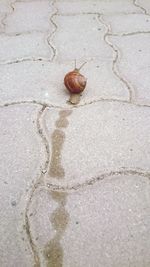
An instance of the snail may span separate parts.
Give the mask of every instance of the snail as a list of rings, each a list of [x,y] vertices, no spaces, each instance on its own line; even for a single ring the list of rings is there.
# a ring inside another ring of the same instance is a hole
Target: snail
[[[82,93],[86,86],[87,80],[81,73],[80,75],[80,70],[86,63],[85,61],[78,69],[76,66],[76,60],[75,62],[75,69],[72,71],[66,74],[64,78],[64,83],[66,87],[71,94],[69,102],[71,102],[73,104],[78,104],[80,100],[80,94]]]

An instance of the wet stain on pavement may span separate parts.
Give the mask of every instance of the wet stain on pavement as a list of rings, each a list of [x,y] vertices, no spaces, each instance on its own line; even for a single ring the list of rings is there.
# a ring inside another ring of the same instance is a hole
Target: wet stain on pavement
[[[53,239],[47,244],[47,245],[45,249],[45,252],[44,253],[47,260],[47,267],[62,267],[63,265],[63,250],[60,244],[56,239],[57,238]]]
[[[67,226],[69,219],[69,215],[67,211],[65,209],[66,201],[67,197],[67,193],[61,192],[52,192],[51,195],[54,200],[58,203],[58,207],[53,213],[50,220],[54,229],[55,229],[56,233],[53,239],[46,245],[44,253],[46,258],[47,263],[47,267],[62,267],[63,265],[63,249],[60,242],[62,236]]]
[[[69,123],[67,119],[68,116],[71,115],[72,111],[70,110],[63,110],[59,112],[60,117],[56,122],[56,124],[55,124],[57,128],[67,128],[67,127]]]
[[[65,133],[62,131],[58,129],[55,129],[52,135],[52,154],[50,166],[49,175],[51,177],[55,177],[59,179],[63,177],[64,177],[64,170],[62,166],[61,165],[61,152],[62,148],[65,138]]]
[[[46,261],[47,267],[63,267],[63,249],[61,245],[61,239],[66,229],[67,225],[69,221],[69,215],[65,208],[65,207],[67,200],[67,194],[68,193],[64,192],[53,191],[50,193],[53,200],[57,202],[58,206],[51,215],[50,220],[53,227],[56,233],[52,240],[49,241],[46,245],[44,250],[44,254]],[[62,159],[61,153],[65,139],[65,134],[63,130],[63,128],[67,128],[69,124],[67,117],[73,112],[70,110],[61,110],[59,113],[59,117],[55,124],[56,125],[56,129],[54,131],[52,135],[52,154],[49,171],[49,175],[51,178],[53,177],[57,179],[61,179],[65,177],[65,172],[61,162],[61,157]]]
[[[59,118],[56,122],[56,127],[57,127],[54,131],[51,138],[52,138],[52,153],[50,165],[49,172],[49,176],[52,177],[59,179],[64,177],[64,170],[62,165],[61,164],[61,153],[64,141],[65,141],[65,133],[59,128],[67,128],[67,127],[69,123],[67,119],[67,117],[73,112],[70,110],[63,110],[59,112]]]

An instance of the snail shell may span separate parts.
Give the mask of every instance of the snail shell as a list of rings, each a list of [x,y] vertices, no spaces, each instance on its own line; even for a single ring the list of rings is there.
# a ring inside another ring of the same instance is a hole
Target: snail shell
[[[87,80],[82,74],[80,74],[78,69],[75,69],[75,70],[68,73],[66,75],[64,79],[64,83],[66,87],[70,92],[71,93],[78,94],[80,93],[85,89]]]

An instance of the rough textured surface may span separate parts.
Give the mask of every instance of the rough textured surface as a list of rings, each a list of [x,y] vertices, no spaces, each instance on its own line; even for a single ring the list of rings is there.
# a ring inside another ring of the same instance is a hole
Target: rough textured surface
[[[67,72],[73,69],[74,65],[73,61],[68,63],[57,63],[53,64],[46,62],[24,62],[17,64],[8,64],[4,66],[0,66],[1,75],[0,80],[1,95],[0,100],[1,104],[6,102],[26,100],[27,101],[34,100],[44,102],[48,104],[67,106],[71,107],[66,103],[69,98],[68,92],[65,88],[63,82],[64,77]],[[84,68],[82,72],[88,79],[87,90],[82,94],[81,103],[87,103],[100,98],[104,98],[108,99],[110,96],[114,99],[118,99],[127,100],[129,96],[128,91],[126,87],[113,73],[111,69],[111,64],[105,63],[101,63],[98,61],[93,61],[88,64]],[[20,64],[22,66],[20,69]]]
[[[138,0],[137,3],[139,5],[142,7],[143,7],[143,13],[145,9],[145,13],[150,14],[150,2],[147,0]]]
[[[116,14],[121,13],[132,13],[137,12],[135,13],[140,13],[140,11],[138,8],[138,7],[133,6],[133,4],[131,0],[126,0],[125,4],[122,0],[110,0],[112,1],[106,0],[98,1],[92,0],[94,1],[85,0],[81,1],[81,0],[74,1],[76,0],[59,0],[56,2],[56,6],[58,9],[60,14],[71,14],[82,13],[101,13],[105,14],[105,13],[109,14],[116,13]]]
[[[36,5],[34,1],[32,1],[28,3],[24,2],[17,2],[13,5],[14,11],[12,15],[7,17],[5,21],[5,25],[6,25],[5,29],[6,33],[19,33],[35,31],[50,31],[51,26],[49,22],[49,18],[52,12],[49,1],[36,1]]]
[[[144,266],[149,266],[150,262],[149,249],[150,227],[150,221],[147,216],[150,211],[149,203],[150,199],[149,193],[150,185],[148,179],[138,176],[128,176],[120,175],[119,177],[114,176],[92,186],[80,188],[82,189],[70,193],[58,192],[47,192],[43,190],[38,190],[33,200],[30,212],[34,213],[31,220],[31,228],[34,234],[36,246],[44,251],[49,266],[54,266],[55,257],[54,253],[60,256],[58,266],[64,266],[68,267],[73,266],[77,267],[88,266],[102,267],[103,266],[121,266],[125,267],[130,266],[139,267]],[[38,215],[33,212],[37,207],[39,211]],[[43,256],[41,253],[41,262],[43,262]],[[43,216],[45,219],[43,225]]]
[[[119,14],[115,14],[111,15],[103,16],[107,22],[108,23],[111,25],[112,32],[113,34],[124,35],[128,35],[139,34],[143,32],[146,33],[150,33],[150,18],[148,15],[142,14],[125,14],[127,15]],[[133,21],[134,19],[134,23],[132,23]]]
[[[102,38],[104,34],[104,27],[99,21],[96,15],[77,15],[75,16],[58,16],[55,18],[55,22],[58,28],[53,40],[55,47],[57,47],[58,54],[56,58],[62,61],[67,61],[76,59],[79,60],[98,58],[102,61],[108,61],[112,55],[111,51],[107,45]],[[65,38],[69,35],[69,39]]]
[[[62,159],[61,163],[65,171],[65,178],[64,182],[70,185],[87,181],[89,178],[96,177],[100,174],[124,169],[134,169],[132,170],[140,169],[150,171],[149,157],[150,153],[149,139],[150,127],[149,120],[150,122],[150,109],[146,107],[138,107],[125,103],[105,102],[101,102],[73,110],[72,114],[69,116],[67,129],[64,130],[65,134],[65,141],[61,153]],[[55,121],[57,121],[58,115],[57,110],[47,110],[45,117],[45,127],[47,131],[47,138],[53,136]]]
[[[150,33],[150,0],[42,0],[0,0],[0,152],[0,237],[0,267],[7,267],[110,267],[150,267],[149,241],[150,237],[150,144],[149,140],[150,126],[150,95],[149,91],[150,77],[149,73],[150,61],[149,53]],[[81,71],[87,79],[87,88],[82,94],[78,105],[73,106],[68,103],[70,96],[63,84],[64,75],[75,68],[75,59],[77,68],[87,61]]]
[[[1,35],[0,38],[0,44],[1,42],[0,51],[0,55],[1,61],[0,63],[9,63],[22,60],[23,59],[30,60],[30,58],[34,60],[34,59],[38,59],[45,58],[45,59],[50,58],[50,51],[45,41],[44,40],[44,34],[38,33],[34,33],[31,35],[27,33],[28,34],[22,35],[13,36]]]
[[[41,169],[44,168],[45,154],[44,146],[36,132],[37,132],[36,122],[39,109],[40,108],[27,105],[18,106],[17,106],[7,107],[0,109],[0,126],[1,130],[0,139],[0,186],[1,190],[0,197],[0,215],[1,219],[0,228],[0,233],[1,237],[0,241],[1,259],[1,266],[25,266],[32,266],[33,262],[31,248],[28,246],[26,234],[24,227],[25,226],[24,215],[26,207],[26,203],[32,184],[40,174]]]
[[[146,104],[150,105],[150,92],[149,88],[150,84],[150,77],[149,73],[150,67],[149,63],[150,61],[150,57],[148,43],[150,42],[150,38],[149,34],[136,34],[138,35],[126,36],[122,37],[124,38],[118,37],[109,37],[109,38],[113,43],[115,45],[122,51],[120,59],[118,63],[121,75],[123,75],[126,80],[126,77],[129,82],[133,86],[135,94],[135,100],[137,103]],[[135,45],[136,42],[136,47]]]

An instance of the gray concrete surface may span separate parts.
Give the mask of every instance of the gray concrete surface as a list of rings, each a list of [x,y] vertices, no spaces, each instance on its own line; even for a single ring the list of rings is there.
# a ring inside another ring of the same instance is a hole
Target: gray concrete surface
[[[7,0],[0,0],[0,152],[0,204],[0,267],[145,267],[150,267],[150,119],[150,77],[149,73],[150,69],[150,2],[146,0],[57,0],[53,1],[43,0],[25,0],[21,1]],[[82,94],[80,103],[76,106],[72,106],[68,103],[69,95],[63,84],[64,75],[74,68],[75,58],[78,65],[87,62],[82,71],[88,80],[86,89]]]

